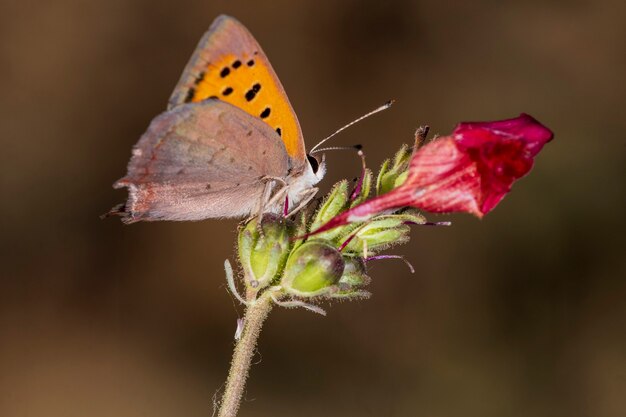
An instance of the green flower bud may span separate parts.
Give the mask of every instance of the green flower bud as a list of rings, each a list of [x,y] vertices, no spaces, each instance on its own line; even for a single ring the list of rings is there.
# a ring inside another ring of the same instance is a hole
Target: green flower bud
[[[348,183],[345,179],[335,184],[323,203],[316,213],[310,226],[310,230],[316,230],[345,209],[348,203]],[[321,239],[332,240],[342,232],[343,228],[339,227],[322,233],[316,236]]]
[[[361,256],[370,255],[377,251],[385,249],[393,245],[404,243],[409,240],[410,224],[424,224],[427,220],[415,209],[409,208],[397,213],[377,216],[367,223],[362,224],[352,230],[349,237],[350,241],[344,249],[344,253],[352,253]]]
[[[246,276],[246,285],[255,289],[260,289],[270,284],[281,272],[290,250],[290,237],[294,229],[293,222],[275,214],[264,214],[259,228],[257,217],[251,221],[239,232],[238,245],[239,258]]]
[[[355,235],[345,248],[345,252],[350,253],[356,253],[364,257],[364,252],[373,253],[384,249],[396,244],[405,243],[409,238],[410,228],[408,224],[423,224],[425,221],[424,217],[415,210],[411,209],[395,214],[378,216],[368,223],[365,224],[354,231]]]
[[[407,145],[405,143],[396,154],[393,159],[393,163],[390,159],[384,161],[382,165],[377,178],[376,188],[377,196],[386,193],[400,185],[405,181],[408,174],[408,167],[412,153]]]
[[[334,286],[339,280],[343,273],[345,264],[341,253],[334,247],[322,241],[316,240],[312,240],[304,243],[291,253],[287,261],[283,278],[281,282],[286,291],[290,294],[305,297],[312,297],[326,294],[334,290]]]
[[[345,251],[354,253],[365,256],[366,252],[370,255],[378,251],[386,249],[393,245],[405,243],[409,240],[410,226],[402,224],[395,227],[376,227],[376,223],[371,227],[369,223],[361,230],[355,236],[346,247]]]

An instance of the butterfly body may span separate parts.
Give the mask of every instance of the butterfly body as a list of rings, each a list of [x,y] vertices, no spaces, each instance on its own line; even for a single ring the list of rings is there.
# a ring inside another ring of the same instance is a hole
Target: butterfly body
[[[225,217],[246,217],[262,212],[282,212],[285,199],[293,206],[314,192],[314,185],[321,180],[325,171],[323,165],[316,170],[308,161],[299,124],[281,85],[265,55],[250,33],[236,20],[227,16],[219,16],[201,40],[170,98],[167,111],[156,117],[134,148],[126,176],[115,183],[116,188],[126,187],[129,191],[128,202],[114,214],[121,214],[126,223],[142,220],[196,220]]]

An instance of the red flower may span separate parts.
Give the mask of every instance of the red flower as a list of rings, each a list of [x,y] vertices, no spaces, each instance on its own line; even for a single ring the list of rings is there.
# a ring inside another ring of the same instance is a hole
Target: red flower
[[[516,118],[491,122],[467,122],[458,124],[452,135],[439,138],[416,150],[411,158],[408,176],[404,183],[387,193],[365,202],[336,216],[313,233],[317,233],[355,221],[364,221],[377,214],[410,206],[437,213],[454,212],[468,212],[480,217],[492,210],[510,190],[513,183],[528,173],[533,165],[533,158],[553,136],[551,131],[529,115],[523,114]]]

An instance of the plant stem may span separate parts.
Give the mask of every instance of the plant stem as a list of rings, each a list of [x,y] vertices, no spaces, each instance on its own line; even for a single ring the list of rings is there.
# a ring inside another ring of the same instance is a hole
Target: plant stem
[[[252,359],[259,335],[263,324],[273,305],[271,299],[266,293],[258,299],[251,302],[246,309],[243,325],[243,330],[240,338],[236,344],[229,373],[220,406],[218,417],[235,417],[239,408]]]

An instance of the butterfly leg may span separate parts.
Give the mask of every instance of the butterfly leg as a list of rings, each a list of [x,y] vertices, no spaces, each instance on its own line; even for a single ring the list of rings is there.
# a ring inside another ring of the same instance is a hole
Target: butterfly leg
[[[248,221],[254,218],[258,218],[257,227],[258,231],[262,237],[263,233],[261,226],[264,211],[267,206],[268,200],[272,201],[270,197],[273,189],[275,185],[275,180],[271,179],[265,182],[264,190],[261,196],[261,201],[260,199],[258,210],[256,215],[249,218]]]
[[[268,198],[264,199],[262,206],[262,211],[269,211],[275,204],[286,196],[288,192],[289,188],[286,182],[281,179],[282,185],[270,199],[268,195]]]
[[[287,194],[288,188],[286,183],[282,178],[274,177],[265,177],[260,180],[266,181],[259,205],[257,214],[246,219],[246,223],[254,218],[258,218],[258,226],[259,232],[262,236],[262,231],[260,226],[263,216],[263,214],[277,202]],[[272,194],[277,182],[280,183],[280,187],[272,197]]]
[[[280,183],[284,186],[288,185],[287,184],[287,183],[283,178],[274,176],[265,176],[261,178],[261,181],[265,181],[272,180]]]
[[[295,214],[306,206],[312,200],[319,190],[317,187],[313,187],[306,190],[301,193],[303,197],[301,201],[298,205],[298,206],[288,213],[286,217],[290,216]]]

